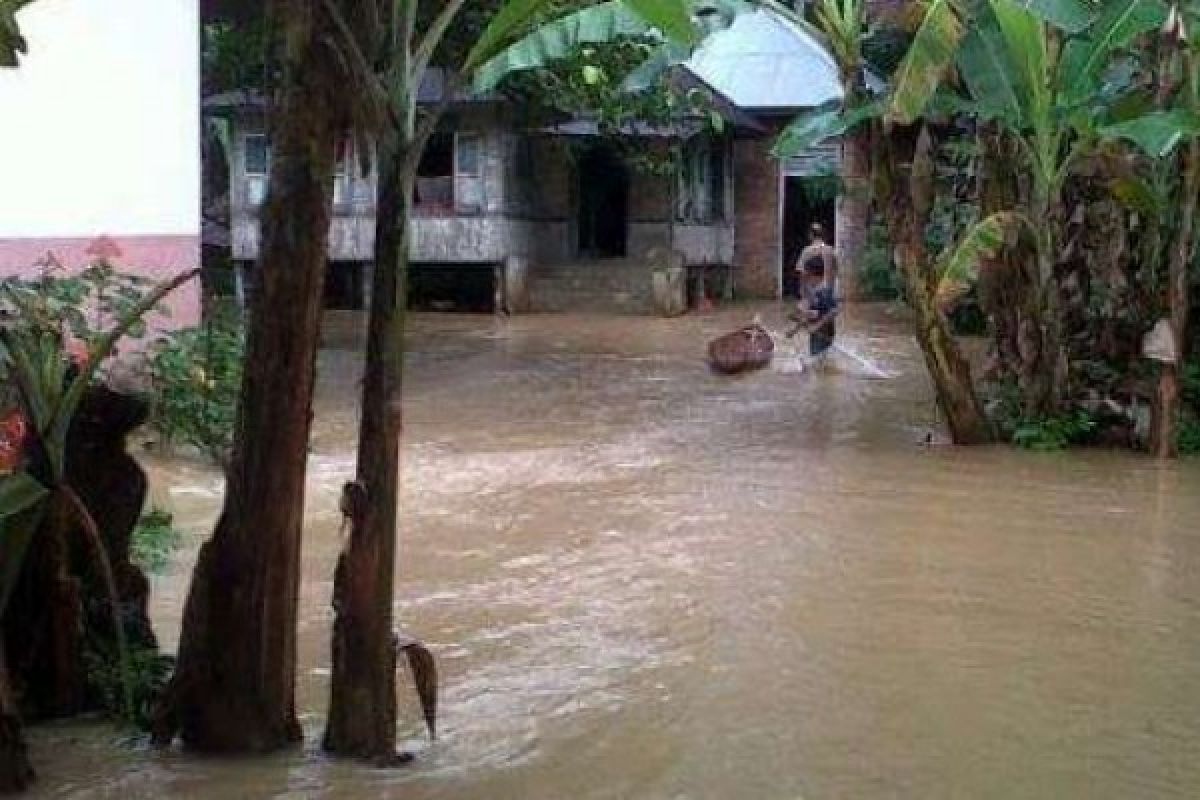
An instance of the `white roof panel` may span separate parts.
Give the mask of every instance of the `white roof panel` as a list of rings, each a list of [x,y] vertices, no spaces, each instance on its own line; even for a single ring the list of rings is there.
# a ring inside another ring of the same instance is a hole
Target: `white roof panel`
[[[707,38],[686,64],[689,70],[740,108],[762,110],[790,110],[815,107],[842,98],[842,91],[836,62],[817,37],[810,31],[765,9],[739,15],[730,27]]]

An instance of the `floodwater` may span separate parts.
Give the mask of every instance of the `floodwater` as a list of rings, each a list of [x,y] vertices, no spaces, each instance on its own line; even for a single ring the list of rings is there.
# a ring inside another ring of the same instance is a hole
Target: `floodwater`
[[[427,744],[406,686],[403,736],[418,753],[416,765],[393,772],[327,761],[316,750],[328,687],[331,577],[340,539],[336,495],[352,471],[356,357],[336,335],[323,353],[304,559],[299,692],[308,745],[266,760],[215,761],[132,748],[104,725],[74,723],[35,730],[32,751],[43,780],[34,796],[93,798],[382,798],[488,800],[935,798],[1196,798],[1200,789],[1200,464],[1161,467],[1134,455],[1095,452],[1052,455],[923,445],[937,422],[917,354],[902,326],[882,311],[857,311],[843,342],[895,378],[869,381],[853,371],[796,372],[784,356],[776,369],[733,380],[709,375],[701,358],[707,338],[748,320],[749,312],[724,312],[675,320],[572,316],[490,317],[418,316],[413,325],[397,611],[404,629],[430,642],[443,672],[441,739]],[[170,574],[154,580],[154,614],[166,645],[174,646],[195,544],[210,530],[222,491],[216,474],[192,463],[152,463],[156,500],[171,507],[192,537]],[[766,309],[767,323],[783,327],[779,309]]]

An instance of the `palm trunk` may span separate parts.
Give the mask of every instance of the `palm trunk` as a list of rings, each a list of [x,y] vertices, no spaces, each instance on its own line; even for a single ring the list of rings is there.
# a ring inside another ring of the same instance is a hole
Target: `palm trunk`
[[[351,535],[337,566],[334,597],[335,619],[330,713],[323,748],[334,754],[387,760],[395,756],[397,718],[392,604],[399,486],[399,445],[402,432],[402,385],[411,182],[406,166],[411,145],[392,129],[379,144],[381,175],[376,232],[375,264],[365,367],[356,483],[347,486],[342,507],[351,522]]]
[[[932,136],[923,125],[919,130],[897,128],[888,132],[880,149],[881,158],[877,172],[880,184],[879,198],[885,204],[885,214],[891,240],[896,244],[898,262],[906,284],[908,298],[916,318],[916,335],[933,382],[938,406],[944,414],[953,442],[964,445],[992,442],[992,430],[974,386],[970,365],[960,351],[936,302],[935,279],[925,241],[925,231],[932,213],[935,192]],[[907,179],[899,174],[905,164],[911,165]]]
[[[297,609],[306,466],[327,246],[331,216],[335,144],[341,121],[339,97],[344,90],[316,1],[288,0],[277,9],[294,51],[273,129],[275,159],[263,222],[259,288],[252,296],[245,371],[224,508],[212,539],[202,547],[186,606],[177,669],[159,709],[156,740],[166,744],[179,730],[187,747],[206,752],[269,752],[301,738],[294,702]]]
[[[1193,260],[1195,249],[1195,219],[1200,191],[1200,143],[1193,139],[1184,153],[1183,195],[1178,226],[1170,253],[1168,280],[1168,302],[1175,361],[1162,366],[1154,400],[1151,436],[1151,451],[1162,460],[1178,456],[1178,427],[1182,395],[1181,370],[1186,361],[1187,330],[1189,315],[1189,268]]]
[[[860,274],[866,249],[870,223],[871,197],[869,181],[870,165],[870,143],[869,128],[863,127],[845,136],[842,149],[842,190],[837,202],[836,246],[839,264],[838,274],[841,295],[850,300],[862,299]]]

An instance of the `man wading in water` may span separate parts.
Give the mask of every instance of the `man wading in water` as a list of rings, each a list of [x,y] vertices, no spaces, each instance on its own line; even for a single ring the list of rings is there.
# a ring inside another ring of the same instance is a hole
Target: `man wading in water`
[[[789,339],[801,330],[808,329],[810,338],[810,354],[815,364],[821,365],[834,343],[836,332],[835,320],[838,308],[835,292],[837,284],[838,266],[834,249],[824,241],[824,228],[817,222],[810,227],[810,244],[801,251],[795,267],[800,279],[801,295],[797,314],[790,317],[797,325],[787,333]]]

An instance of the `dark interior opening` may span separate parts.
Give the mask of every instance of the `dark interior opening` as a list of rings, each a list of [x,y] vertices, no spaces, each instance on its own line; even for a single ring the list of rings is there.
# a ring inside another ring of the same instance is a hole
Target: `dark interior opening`
[[[419,265],[410,265],[409,276],[409,306],[412,310],[469,313],[491,313],[495,311],[495,271],[492,265],[437,264]]]
[[[362,264],[355,262],[330,262],[325,274],[324,307],[328,310],[362,310],[364,306],[364,270]]]
[[[628,208],[630,181],[627,167],[609,147],[593,147],[583,155],[578,164],[579,184],[578,248],[581,256],[588,258],[620,258],[625,256],[628,230]]]
[[[798,292],[798,281],[794,266],[803,248],[809,244],[808,231],[812,223],[821,223],[825,230],[827,243],[834,246],[836,239],[836,200],[829,188],[830,179],[821,177],[808,178],[798,177],[788,177],[786,181],[783,223],[783,292],[785,297],[796,297]]]

